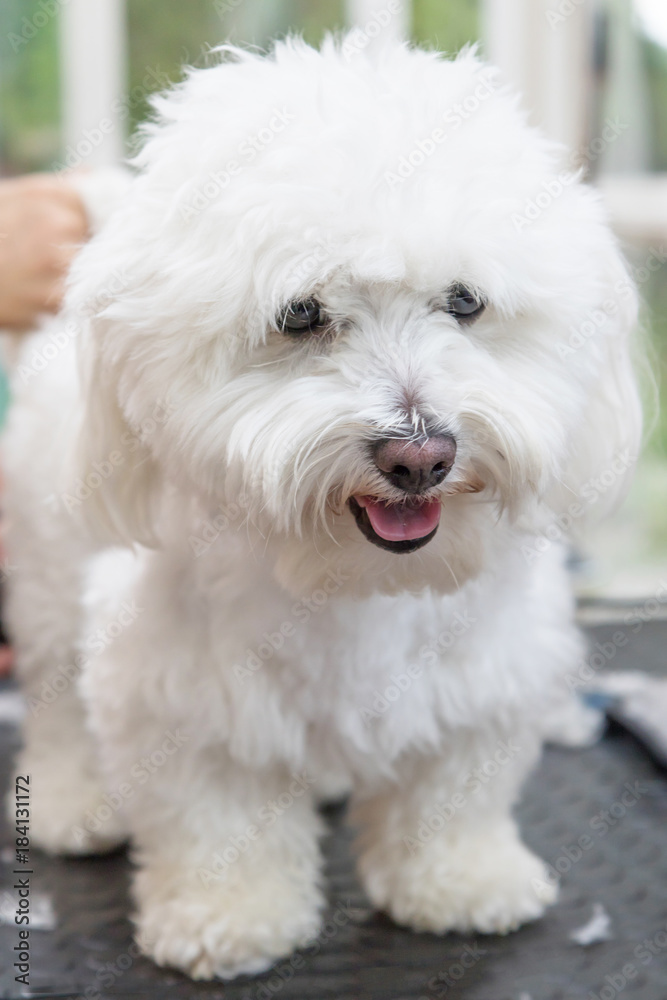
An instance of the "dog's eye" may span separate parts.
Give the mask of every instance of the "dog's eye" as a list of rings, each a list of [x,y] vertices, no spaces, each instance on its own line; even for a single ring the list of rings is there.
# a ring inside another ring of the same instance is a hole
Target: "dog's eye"
[[[291,302],[280,316],[278,326],[281,331],[292,336],[300,336],[313,331],[322,326],[324,322],[324,315],[320,304],[314,299]]]
[[[483,312],[486,307],[486,303],[474,293],[462,285],[456,285],[449,291],[447,302],[446,311],[453,315],[462,323],[472,322]]]

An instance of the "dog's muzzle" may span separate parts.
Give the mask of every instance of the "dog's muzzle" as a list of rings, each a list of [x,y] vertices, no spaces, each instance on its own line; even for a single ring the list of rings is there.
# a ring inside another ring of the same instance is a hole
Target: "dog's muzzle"
[[[355,496],[350,498],[349,505],[360,531],[372,543],[394,553],[410,553],[426,545],[435,536],[439,524],[441,508],[440,500],[423,496],[427,491],[440,484],[452,469],[456,455],[456,441],[449,435],[437,435],[408,440],[399,438],[379,440],[373,447],[373,458],[377,468],[393,487],[406,495],[403,502],[390,502],[371,496]]]

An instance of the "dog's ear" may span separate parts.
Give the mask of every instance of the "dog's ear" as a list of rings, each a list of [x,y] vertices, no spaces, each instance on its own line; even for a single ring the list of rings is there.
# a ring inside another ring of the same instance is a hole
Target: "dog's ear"
[[[118,369],[109,348],[117,334],[114,322],[101,316],[83,319],[79,342],[79,363],[82,389],[77,432],[67,468],[69,500],[65,505],[74,513],[81,515],[95,539],[106,544],[155,544],[160,472],[149,445],[151,433],[164,418],[166,411],[164,402],[155,402],[153,418],[140,420],[135,426],[130,424],[121,407]]]
[[[563,478],[549,498],[553,509],[566,516],[575,536],[588,522],[598,520],[614,509],[626,493],[640,450],[642,430],[642,417],[634,355],[638,355],[638,297],[636,287],[614,238],[605,230],[599,245],[598,308],[586,311],[577,327],[571,329],[569,343],[562,348],[566,354],[565,361],[583,367],[587,398],[583,419],[568,443],[569,461]]]

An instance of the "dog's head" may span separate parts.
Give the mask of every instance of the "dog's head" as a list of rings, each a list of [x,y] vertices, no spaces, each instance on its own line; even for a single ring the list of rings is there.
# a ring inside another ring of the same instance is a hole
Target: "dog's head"
[[[478,570],[498,519],[579,518],[572,507],[601,509],[621,488],[637,447],[639,415],[626,341],[635,317],[635,296],[597,197],[562,168],[560,151],[527,125],[515,99],[471,51],[454,60],[393,45],[370,57],[328,41],[320,52],[290,40],[265,58],[230,50],[218,66],[192,72],[185,83],[156,101],[157,121],[149,126],[131,195],[101,235],[83,251],[75,268],[70,303],[93,314],[84,341],[87,410],[78,474],[131,449],[88,502],[89,514],[117,538],[150,541],[160,520],[160,502],[169,489],[198,496],[210,511],[233,502],[276,551],[279,575],[297,589],[332,563],[343,564],[377,586],[453,588]],[[585,490],[601,476],[606,478],[593,503]]]

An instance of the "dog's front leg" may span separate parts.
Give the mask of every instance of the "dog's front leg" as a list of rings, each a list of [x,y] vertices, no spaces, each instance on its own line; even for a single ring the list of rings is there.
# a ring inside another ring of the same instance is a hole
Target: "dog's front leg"
[[[399,764],[397,781],[376,794],[359,795],[352,817],[361,826],[359,870],[366,890],[373,904],[389,913],[397,922],[418,930],[439,933],[454,930],[462,932],[505,933],[541,915],[548,904],[555,900],[557,890],[547,878],[546,867],[522,842],[511,812],[523,778],[534,762],[539,748],[533,733],[513,737],[497,730],[493,733],[462,732],[437,759],[414,754]]]
[[[86,679],[86,695],[100,742],[111,801],[122,800],[138,866],[133,885],[137,939],[143,951],[161,965],[176,967],[194,978],[230,977],[260,972],[318,934],[323,897],[319,886],[321,862],[318,841],[321,825],[313,805],[308,777],[275,762],[263,768],[248,768],[232,757],[226,744],[202,735],[203,726],[183,712],[179,717],[165,704],[169,679],[154,686],[142,684],[138,662],[130,662],[131,653],[118,644],[95,663]],[[154,649],[151,654],[166,663],[172,650]]]
[[[107,587],[106,604],[121,602],[134,613],[134,622],[90,662],[81,683],[107,783],[107,805],[122,810],[138,864],[133,887],[139,945],[159,964],[176,967],[196,978],[227,977],[264,970],[318,933],[323,898],[320,887],[319,820],[312,801],[311,776],[272,750],[266,732],[280,706],[251,700],[256,692],[249,687],[247,707],[233,698],[242,689],[233,674],[234,648],[223,640],[235,634],[231,621],[213,630],[212,619],[225,613],[224,607],[208,605],[206,588],[197,589],[189,567],[162,553],[143,553],[134,577],[110,572],[95,582],[100,596]]]
[[[320,863],[318,839],[320,825],[308,795],[287,770],[276,769],[260,774],[235,765],[220,746],[185,755],[165,769],[131,809],[131,822],[140,865],[133,882],[138,940],[145,952],[159,964],[177,967],[195,978],[230,977],[261,972],[318,934],[323,900],[319,885]],[[274,811],[269,803],[291,799],[288,809]]]

